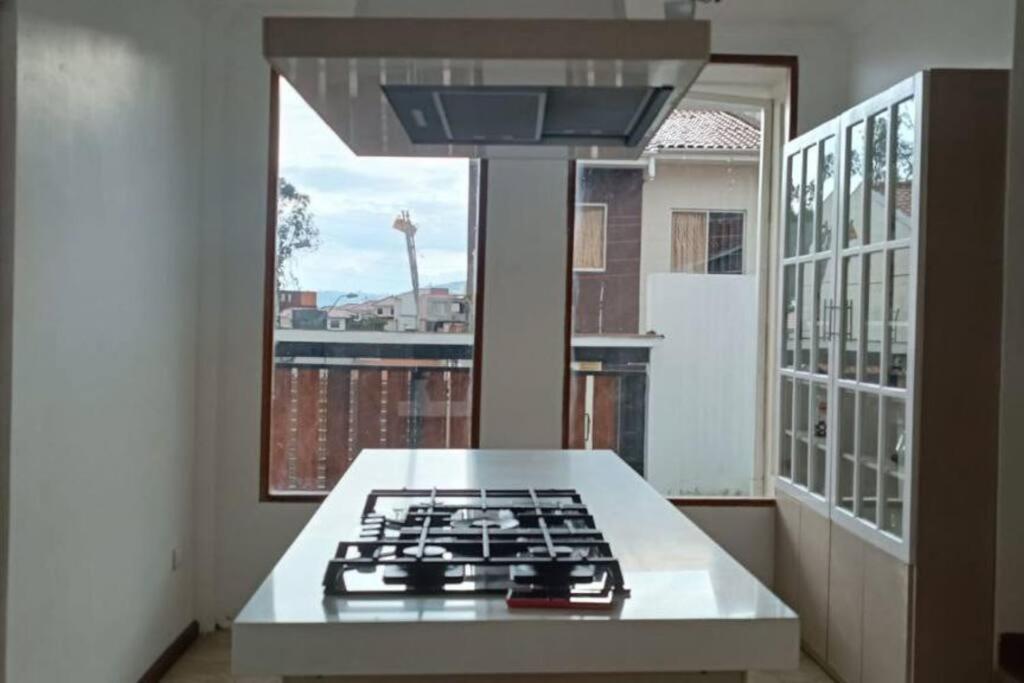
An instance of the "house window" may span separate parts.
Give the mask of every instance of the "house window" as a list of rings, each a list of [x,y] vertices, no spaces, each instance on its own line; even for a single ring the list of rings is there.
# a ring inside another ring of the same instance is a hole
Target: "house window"
[[[720,274],[743,274],[744,216],[743,212],[709,211],[674,211],[672,215],[671,236],[671,268],[673,272]]]
[[[574,234],[574,249],[573,254],[574,270],[587,271],[604,271],[606,266],[606,246],[607,206],[603,204],[581,204],[576,206],[576,214]]]
[[[274,116],[278,166],[270,171],[278,189],[276,211],[268,219],[269,270],[267,325],[273,339],[265,357],[262,497],[272,500],[325,495],[365,448],[467,448],[472,444],[474,379],[473,316],[467,314],[453,331],[446,306],[439,316],[437,301],[448,301],[447,290],[418,285],[438,281],[460,291],[474,292],[477,216],[479,163],[468,159],[357,158],[283,78],[275,81]],[[471,296],[466,298],[468,312],[474,310]],[[411,340],[403,331],[422,332]]]

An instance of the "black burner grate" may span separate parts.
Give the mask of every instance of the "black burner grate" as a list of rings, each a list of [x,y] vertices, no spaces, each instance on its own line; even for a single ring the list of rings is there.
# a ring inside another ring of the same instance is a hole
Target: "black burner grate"
[[[609,604],[614,597],[627,595],[621,568],[577,491],[569,489],[399,489],[371,491],[364,508],[359,540],[340,542],[324,576],[324,590],[327,595],[435,595],[464,592],[507,594],[511,606],[560,606],[572,604]]]

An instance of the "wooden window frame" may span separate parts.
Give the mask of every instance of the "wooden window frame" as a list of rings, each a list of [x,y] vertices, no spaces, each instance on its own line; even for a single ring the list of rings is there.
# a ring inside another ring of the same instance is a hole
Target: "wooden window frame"
[[[607,271],[608,233],[609,205],[603,202],[576,202],[573,209],[573,214],[571,219],[573,226],[572,236],[573,240],[573,245],[571,251],[573,252],[572,271],[578,273],[602,273]],[[602,253],[601,256],[601,267],[593,268],[575,267],[575,251],[576,217],[582,208],[591,208],[598,207],[602,209],[601,242]]]
[[[705,252],[704,257],[705,269],[704,273],[692,273],[680,270],[671,270],[672,273],[719,275],[747,275],[746,271],[742,270],[738,273],[712,273],[706,269],[710,261],[710,242],[711,214],[738,214],[742,216],[743,239],[742,246],[746,249],[746,235],[748,212],[743,209],[706,209],[672,208],[670,212],[670,218],[680,213],[704,214],[706,218],[705,227],[707,233],[705,237]],[[670,231],[673,227],[675,222],[670,222]],[[670,268],[672,266],[670,253]],[[670,245],[672,236],[670,234]]]
[[[574,263],[573,246],[577,177],[577,163],[571,160],[568,165],[569,180],[567,229],[568,237],[565,302],[564,369],[563,383],[562,448],[568,448],[571,424],[570,401],[573,315],[572,306],[573,297]],[[712,64],[729,64],[783,68],[789,73],[788,109],[788,125],[786,139],[779,142],[780,146],[797,137],[799,129],[799,59],[797,55],[777,54],[712,53],[708,61]],[[761,461],[755,455],[755,476],[763,477],[766,482],[773,474],[769,472],[767,453]],[[758,383],[765,383],[765,377],[759,374]],[[758,501],[757,495],[746,498]],[[767,315],[772,314],[770,301]],[[733,501],[745,499],[737,496]]]
[[[320,502],[327,496],[325,492],[309,492],[283,495],[271,493],[269,487],[270,445],[270,423],[272,396],[275,293],[277,187],[279,171],[280,113],[280,77],[275,70],[270,69],[268,176],[266,202],[267,217],[264,271],[264,302],[262,355],[259,501],[264,502]],[[486,158],[480,161],[478,236],[475,293],[475,320],[471,394],[474,408],[471,419],[471,447],[479,447],[480,425],[481,372],[484,349],[483,343],[486,247],[488,168]],[[570,182],[567,203],[567,228],[568,238],[565,301],[563,403],[563,448],[569,443],[571,359],[572,355],[572,300],[574,269],[573,243],[576,197],[576,162],[567,163]],[[798,124],[799,60],[793,55],[720,54],[711,54],[710,63],[781,67],[789,70],[789,139],[796,137]]]
[[[269,503],[320,503],[329,495],[330,491],[300,491],[285,494],[272,492],[270,485],[271,434],[274,361],[274,316],[278,294],[276,288],[276,247],[279,169],[280,116],[280,76],[272,67],[270,73],[269,104],[268,168],[266,194],[266,219],[264,252],[263,317],[261,369],[261,401],[259,501]],[[480,159],[478,181],[477,260],[475,269],[473,351],[470,393],[472,404],[470,423],[470,448],[478,448],[480,440],[480,384],[482,372],[485,281],[488,168],[487,159]]]

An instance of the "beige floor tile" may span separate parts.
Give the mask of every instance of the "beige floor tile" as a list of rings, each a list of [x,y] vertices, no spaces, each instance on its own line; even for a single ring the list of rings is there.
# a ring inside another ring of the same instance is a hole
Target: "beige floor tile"
[[[230,631],[219,631],[214,633],[202,635],[188,650],[163,679],[164,683],[281,683],[279,678],[243,677],[233,677],[230,672]],[[799,670],[789,672],[752,673],[748,683],[833,683],[831,679],[806,656],[802,656]]]

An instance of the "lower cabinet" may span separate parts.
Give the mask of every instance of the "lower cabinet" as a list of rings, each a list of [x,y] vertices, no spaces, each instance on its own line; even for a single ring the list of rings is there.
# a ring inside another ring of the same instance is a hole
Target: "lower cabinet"
[[[845,530],[817,511],[781,492],[777,492],[775,588],[777,593],[800,615],[803,647],[844,683],[906,683],[908,667],[907,655],[910,576],[909,566]]]

